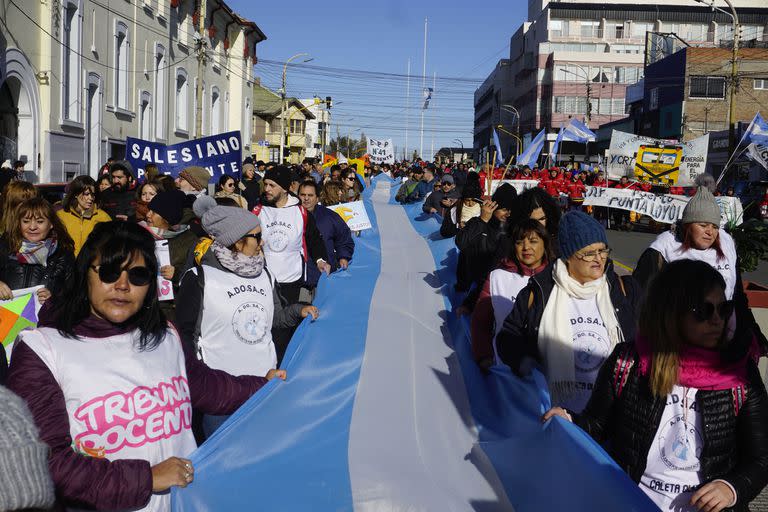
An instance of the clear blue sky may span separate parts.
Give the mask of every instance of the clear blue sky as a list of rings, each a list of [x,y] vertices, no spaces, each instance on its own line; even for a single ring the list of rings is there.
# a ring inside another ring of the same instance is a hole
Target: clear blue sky
[[[280,87],[281,64],[263,62],[272,61],[283,62],[296,53],[307,52],[314,60],[303,65],[289,68],[287,73],[288,95],[298,97],[333,96],[334,102],[331,138],[338,132],[358,137],[362,131],[371,137],[392,138],[401,155],[405,142],[406,112],[410,112],[408,143],[410,150],[419,149],[419,129],[422,98],[421,78],[425,16],[429,19],[427,51],[427,86],[432,87],[434,72],[438,78],[433,99],[425,115],[424,154],[428,157],[434,136],[434,151],[444,146],[460,146],[453,139],[460,138],[465,147],[472,147],[473,93],[499,60],[508,56],[510,37],[525,19],[528,0],[493,0],[489,2],[438,2],[433,0],[411,1],[393,0],[381,2],[349,1],[322,3],[299,0],[271,3],[266,7],[250,0],[228,0],[228,4],[241,15],[257,23],[269,39],[256,47],[260,62],[255,69],[263,84],[276,90]],[[407,59],[411,60],[410,108],[406,111]],[[365,72],[398,74],[402,77],[371,75]],[[338,68],[356,70],[346,74]]]

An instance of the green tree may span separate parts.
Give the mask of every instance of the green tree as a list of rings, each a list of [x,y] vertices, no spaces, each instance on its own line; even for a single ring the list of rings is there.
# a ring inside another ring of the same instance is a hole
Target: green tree
[[[364,155],[367,150],[367,137],[363,132],[359,139],[341,135],[334,138],[329,142],[330,153],[342,153],[349,158],[358,158]]]

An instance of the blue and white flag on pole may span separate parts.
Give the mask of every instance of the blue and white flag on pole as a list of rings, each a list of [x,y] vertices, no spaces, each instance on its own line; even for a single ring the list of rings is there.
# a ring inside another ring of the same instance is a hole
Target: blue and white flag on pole
[[[424,101],[422,109],[425,110],[428,108],[430,100],[431,100],[433,92],[433,88],[429,87],[428,88],[424,88],[423,93],[424,97]]]
[[[545,140],[546,130],[542,129],[536,137],[532,140],[530,144],[517,159],[517,164],[521,166],[527,165],[531,167],[536,164],[539,156],[543,148]]]
[[[742,141],[757,143],[768,144],[768,121],[762,118],[759,111],[755,116],[742,137]]]
[[[563,139],[564,127],[561,123],[561,126],[554,144],[551,152],[550,157],[552,157],[554,162],[556,160],[556,156],[561,142]]]
[[[596,135],[582,122],[572,118],[567,125],[561,127],[561,128],[552,150],[552,154],[556,155],[561,141],[571,141],[584,144],[588,142],[593,142]]]
[[[504,160],[500,143],[499,138],[497,132],[495,128],[493,128],[493,138],[496,149],[496,160],[495,164],[499,164],[499,165],[503,164]]]

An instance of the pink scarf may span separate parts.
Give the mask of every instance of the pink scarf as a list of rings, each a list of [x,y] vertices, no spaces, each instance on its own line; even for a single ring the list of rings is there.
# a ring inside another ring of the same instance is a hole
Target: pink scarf
[[[680,386],[696,388],[702,390],[724,390],[747,385],[747,363],[750,358],[756,362],[759,355],[758,347],[755,339],[753,338],[748,354],[742,359],[733,363],[724,363],[721,358],[720,353],[716,350],[685,344],[679,353],[679,365],[678,382]],[[637,336],[635,345],[639,358],[639,370],[642,375],[646,376],[650,373],[653,351],[650,343],[644,336]]]

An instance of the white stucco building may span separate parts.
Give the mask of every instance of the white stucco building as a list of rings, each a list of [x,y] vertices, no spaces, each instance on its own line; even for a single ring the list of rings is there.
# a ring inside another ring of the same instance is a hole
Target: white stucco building
[[[0,157],[27,161],[26,169],[38,182],[62,182],[82,173],[94,176],[109,156],[123,158],[126,138],[130,136],[171,144],[196,137],[196,81],[202,80],[201,136],[235,130],[250,134],[253,71],[257,44],[267,38],[256,24],[239,16],[220,0],[127,0],[106,2],[87,0],[9,0],[0,4],[0,75]],[[198,48],[201,43],[208,49],[202,67],[198,67]],[[249,144],[243,144],[244,156],[250,153]]]

